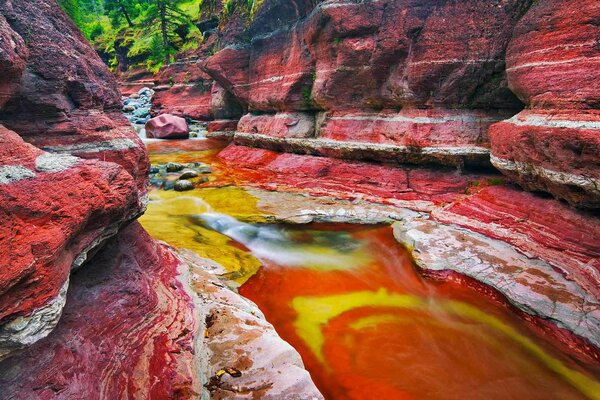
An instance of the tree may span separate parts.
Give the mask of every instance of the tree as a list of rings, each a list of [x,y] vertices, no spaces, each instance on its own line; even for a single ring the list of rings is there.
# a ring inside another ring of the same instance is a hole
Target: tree
[[[137,12],[140,1],[132,0],[105,0],[104,7],[106,12],[110,19],[113,26],[118,27],[121,23],[121,19],[124,18],[130,28],[134,26],[133,19]]]
[[[78,0],[59,0],[58,2],[61,7],[73,21],[76,25],[81,26],[82,22],[82,15]]]
[[[144,25],[150,27],[157,26],[160,36],[162,51],[166,64],[170,63],[172,55],[176,49],[173,42],[182,40],[181,35],[177,33],[182,27],[189,28],[195,27],[187,14],[181,11],[179,6],[188,0],[150,0],[150,4],[145,13]],[[154,32],[150,28],[147,32]]]

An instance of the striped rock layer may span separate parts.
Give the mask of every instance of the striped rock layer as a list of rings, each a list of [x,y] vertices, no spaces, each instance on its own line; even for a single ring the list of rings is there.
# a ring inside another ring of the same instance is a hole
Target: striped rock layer
[[[542,198],[508,184],[501,184],[497,176],[461,174],[451,169],[446,170],[402,167],[303,155],[280,153],[262,149],[249,149],[233,144],[218,153],[224,164],[238,173],[247,173],[253,178],[243,184],[269,190],[282,190],[303,194],[297,214],[282,212],[281,208],[294,208],[292,199],[267,208],[289,220],[308,218],[330,218],[335,221],[345,217],[352,221],[355,207],[366,204],[385,204],[388,208],[382,211],[387,217],[397,221],[394,226],[396,239],[407,247],[424,274],[440,279],[451,279],[470,285],[515,306],[525,318],[547,334],[555,336],[565,349],[575,350],[582,359],[596,365],[600,360],[600,235],[600,219],[590,213],[576,210],[552,199]],[[260,192],[253,192],[260,199],[262,208],[270,197]],[[317,204],[319,197],[339,199],[325,204]],[[377,213],[364,211],[364,215],[377,219]],[[340,199],[351,200],[352,206],[345,205]],[[327,204],[340,208],[329,211]],[[314,204],[314,215],[306,211],[312,209],[310,204]]]
[[[100,251],[91,262],[73,276],[63,316],[55,330],[47,337],[21,353],[0,363],[0,389],[4,399],[61,399],[70,398],[101,399],[134,398],[145,399],[242,398],[287,399],[322,399],[296,351],[279,337],[257,307],[228,288],[207,270],[216,263],[200,259],[193,254],[181,255],[165,244],[155,242],[136,221],[123,230]],[[225,376],[211,384],[210,378],[223,368],[234,368],[240,372],[240,377]]]
[[[140,141],[120,112],[120,99],[115,80],[78,30],[54,1],[25,2],[3,1],[0,5],[0,228],[0,360],[47,336],[57,324],[66,300],[71,272],[84,264],[108,238],[141,213],[145,207],[148,164],[145,151]]]
[[[490,133],[492,145],[492,163],[504,173],[529,190],[547,191],[575,206],[589,208],[598,208],[600,201],[600,86],[600,50],[597,43],[600,32],[600,4],[596,1],[561,1],[553,0],[541,3],[532,9],[518,24],[507,51],[507,76],[510,87],[526,105],[527,109],[510,119],[492,126]]]
[[[599,77],[597,41],[600,13],[597,1],[554,0],[542,3],[530,0],[441,2],[437,1],[387,0],[360,2],[345,0],[310,1],[306,0],[281,1],[265,1],[242,36],[237,18],[221,32],[224,48],[203,61],[206,54],[197,61],[215,82],[215,88],[230,95],[221,105],[235,111],[208,126],[213,136],[235,137],[235,143],[304,154],[408,163],[483,167],[494,166],[527,190],[548,192],[574,206],[584,208],[598,208],[598,109]]]

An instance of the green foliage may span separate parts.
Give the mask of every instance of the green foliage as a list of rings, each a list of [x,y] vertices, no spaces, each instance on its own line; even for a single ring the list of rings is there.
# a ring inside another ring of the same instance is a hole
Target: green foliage
[[[312,84],[311,86],[307,86],[303,88],[301,93],[305,104],[306,106],[310,106],[313,104],[312,93]]]
[[[141,65],[152,71],[156,71],[178,53],[197,49],[204,41],[204,37],[195,24],[197,21],[215,16],[219,18],[222,29],[233,14],[240,15],[250,22],[265,0],[58,0],[60,5],[78,26],[84,35],[104,57],[112,68],[116,68],[118,60],[125,56],[130,60],[143,60]]]

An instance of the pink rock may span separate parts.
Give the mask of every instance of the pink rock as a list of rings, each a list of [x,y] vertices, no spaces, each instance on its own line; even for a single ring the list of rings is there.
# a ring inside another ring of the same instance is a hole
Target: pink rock
[[[0,359],[16,350],[31,345],[47,335],[56,325],[64,305],[71,270],[79,267],[90,258],[101,244],[143,211],[147,192],[148,168],[147,155],[140,140],[120,111],[120,97],[115,80],[84,37],[55,1],[44,0],[36,2],[0,2],[0,148],[0,258],[4,257],[0,279]]]
[[[152,240],[138,223],[133,223],[107,244],[72,280],[63,316],[56,330],[47,338],[39,342],[30,349],[3,362],[1,369],[18,371],[16,375],[0,377],[0,392],[9,398],[99,398],[101,392],[108,398],[135,397],[161,399],[188,399],[202,392],[202,387],[194,367],[194,348],[199,322],[194,312],[194,305],[178,277],[182,270],[181,262],[171,249]]]
[[[173,64],[162,69],[156,79],[158,85],[154,88],[156,92],[153,97],[152,102],[152,111],[153,115],[162,114],[170,114],[200,120],[207,120],[212,119],[211,100],[211,90],[213,83],[212,78],[198,68],[197,60],[188,60]]]
[[[527,109],[509,120],[493,125],[490,130],[492,145],[492,161],[497,168],[528,190],[545,191],[578,207],[596,209],[600,207],[600,113],[597,108],[600,103],[600,58],[598,54],[597,38],[600,34],[600,4],[595,0],[573,1],[551,0],[535,4],[518,24],[507,51],[507,71],[510,88],[528,105]]]
[[[184,139],[189,138],[189,128],[185,119],[183,118],[168,114],[163,114],[149,120],[146,124],[146,133],[149,138],[166,139]]]
[[[121,112],[121,97],[114,77],[74,24],[54,1],[43,0],[39,2],[4,2],[0,4],[0,13],[9,24],[0,23],[0,37],[13,37],[14,51],[10,39],[0,45],[8,44],[17,55],[11,62],[13,72],[4,70],[0,60],[0,89],[11,82],[15,83],[14,92],[3,107],[0,116],[0,123],[21,136],[25,141],[50,152],[75,155],[84,158],[115,162],[123,167],[135,178],[141,195],[146,192],[148,163],[141,141]],[[16,72],[26,64],[25,73]]]
[[[0,126],[0,225],[2,229],[0,236],[0,251],[3,268],[0,274],[0,332],[3,339],[0,343],[0,360],[13,351],[32,343],[48,334],[56,324],[60,315],[71,269],[79,267],[105,239],[115,234],[121,226],[138,216],[144,207],[133,176],[116,163],[82,159],[69,155],[44,152],[25,142],[15,133]],[[11,325],[18,316],[17,325]]]
[[[305,138],[314,137],[315,133],[315,119],[313,114],[297,112],[293,113],[282,113],[258,115],[248,114],[244,115],[240,120],[237,129],[239,132],[248,133],[256,133],[274,137],[287,138]]]

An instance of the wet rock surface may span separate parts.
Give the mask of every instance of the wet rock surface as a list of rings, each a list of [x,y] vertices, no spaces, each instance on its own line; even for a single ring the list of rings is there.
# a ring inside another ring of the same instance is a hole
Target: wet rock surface
[[[255,305],[231,290],[213,274],[214,264],[189,253],[178,254],[174,249],[151,239],[138,223],[134,223],[109,242],[93,261],[73,277],[63,317],[53,334],[28,350],[0,364],[0,388],[5,399],[42,398],[112,398],[126,396],[145,398],[189,399],[199,397],[236,398],[250,394],[262,398],[283,399],[321,399],[297,352],[280,338]],[[209,379],[224,367],[235,371],[211,387]],[[94,323],[88,321],[93,315]]]
[[[71,271],[81,267],[107,239],[117,233],[120,228],[141,214],[145,207],[148,177],[147,155],[141,143],[119,110],[119,97],[115,80],[78,30],[54,1],[26,2],[4,1],[0,5],[0,153],[0,251],[3,255],[3,270],[0,274],[0,358],[4,358],[15,351],[31,345],[48,335],[57,324],[64,306]]]
[[[149,120],[145,125],[146,134],[148,138],[165,139],[187,139],[190,135],[190,129],[185,119],[168,114],[163,114]]]

